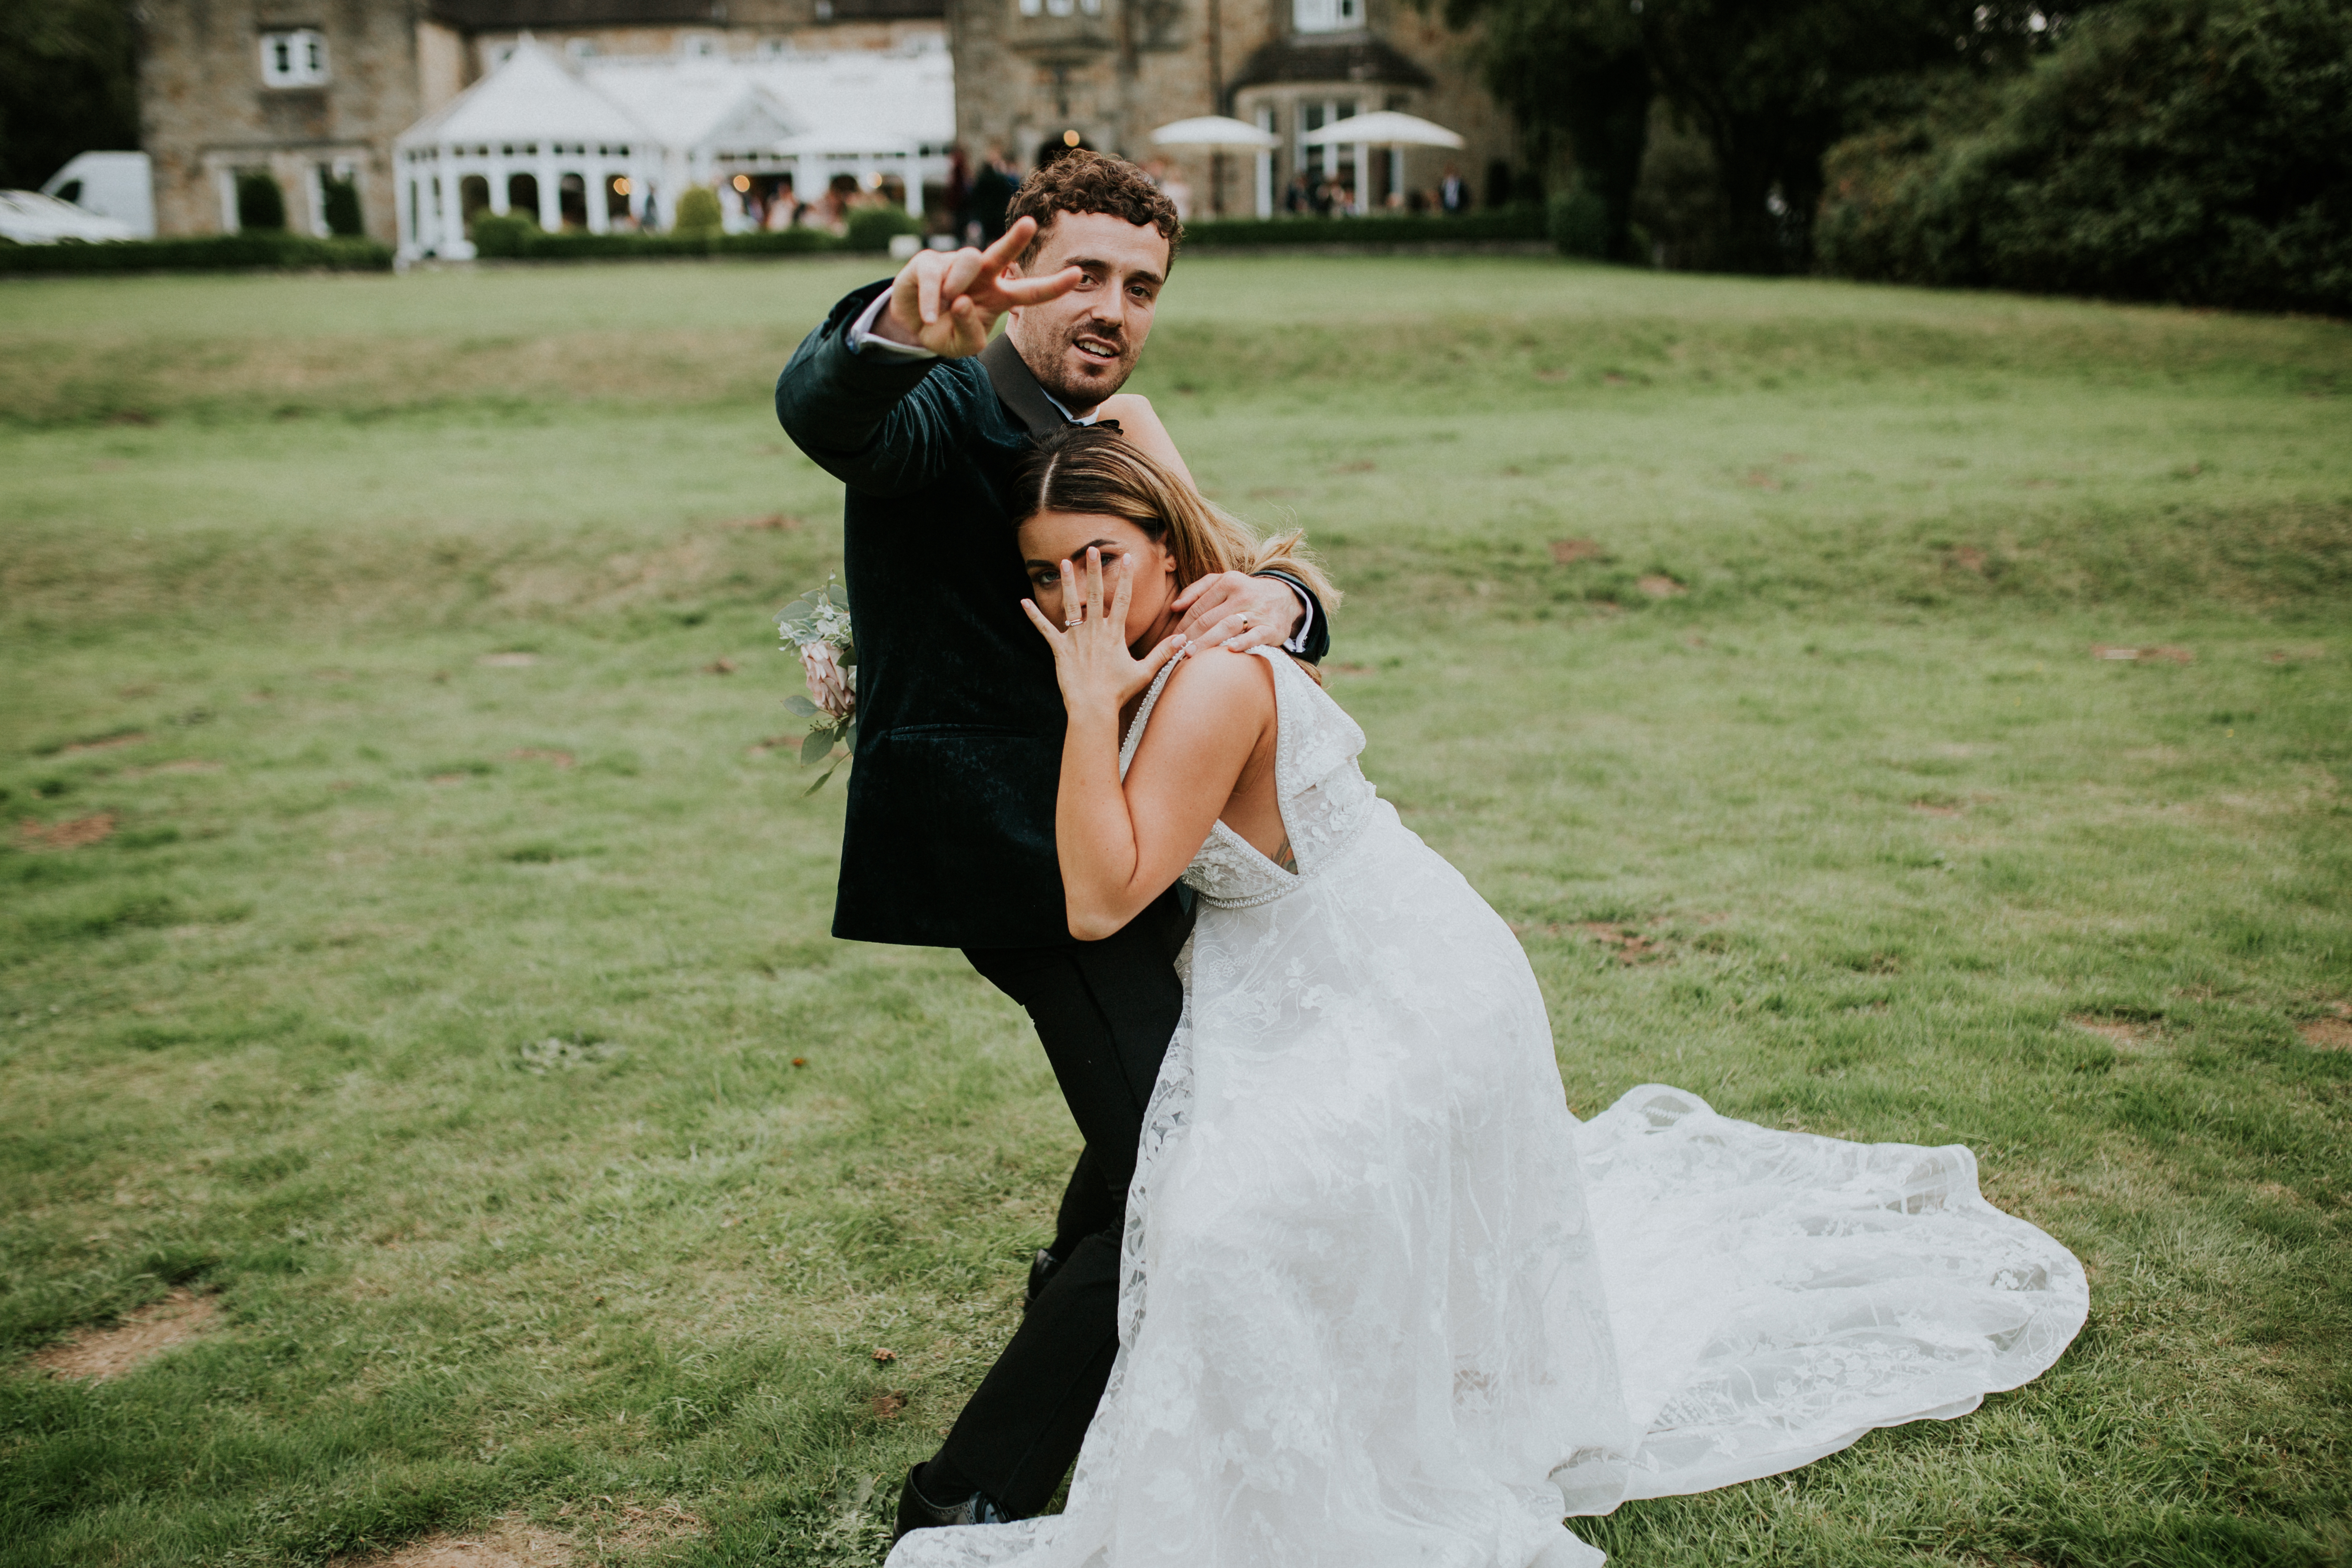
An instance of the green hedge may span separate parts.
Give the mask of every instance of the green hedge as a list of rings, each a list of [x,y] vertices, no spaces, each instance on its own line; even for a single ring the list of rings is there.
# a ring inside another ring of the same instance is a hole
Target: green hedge
[[[485,214],[474,219],[472,238],[478,255],[488,258],[567,260],[656,258],[676,257],[810,253],[842,249],[845,242],[823,231],[804,228],[727,235],[706,230],[661,234],[620,232],[600,235],[579,231],[545,233],[528,218],[510,215],[501,218]]]
[[[1252,247],[1301,245],[1380,245],[1547,239],[1547,216],[1542,205],[1530,203],[1453,216],[1439,215],[1373,216],[1352,217],[1277,217],[1266,219],[1207,219],[1187,223],[1184,232],[1185,247]]]
[[[922,235],[926,226],[922,220],[900,206],[877,206],[854,210],[848,215],[845,245],[848,250],[863,252],[887,251],[891,238],[901,234]]]
[[[394,260],[391,248],[371,240],[349,238],[324,239],[268,232],[202,237],[24,246],[0,242],[0,273],[42,274],[164,270],[313,269],[348,271],[390,270]]]

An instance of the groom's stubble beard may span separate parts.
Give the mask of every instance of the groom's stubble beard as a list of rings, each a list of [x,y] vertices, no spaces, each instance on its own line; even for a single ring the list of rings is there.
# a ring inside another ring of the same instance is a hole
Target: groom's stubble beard
[[[1084,414],[1118,392],[1134,372],[1143,344],[1130,337],[1123,324],[1089,316],[1059,327],[1047,341],[1039,332],[1027,310],[1006,328],[1024,361],[1043,389],[1074,414]],[[1116,358],[1090,361],[1086,374],[1074,374],[1070,362],[1075,344],[1083,337],[1114,347]]]

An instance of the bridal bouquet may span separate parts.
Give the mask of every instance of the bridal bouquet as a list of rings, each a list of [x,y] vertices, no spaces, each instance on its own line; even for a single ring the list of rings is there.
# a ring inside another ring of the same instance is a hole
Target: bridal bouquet
[[[825,584],[792,603],[775,616],[785,650],[798,653],[809,694],[787,698],[784,706],[796,716],[815,720],[803,742],[800,756],[804,766],[832,759],[832,763],[804,793],[814,795],[854,750],[856,731],[855,681],[856,650],[845,590],[830,574]]]

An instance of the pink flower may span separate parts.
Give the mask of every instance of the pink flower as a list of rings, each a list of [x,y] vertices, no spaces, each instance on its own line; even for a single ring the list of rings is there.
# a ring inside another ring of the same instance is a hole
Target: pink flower
[[[847,721],[855,711],[855,689],[837,660],[835,650],[830,643],[816,641],[801,646],[800,651],[810,697],[819,709],[836,721]]]

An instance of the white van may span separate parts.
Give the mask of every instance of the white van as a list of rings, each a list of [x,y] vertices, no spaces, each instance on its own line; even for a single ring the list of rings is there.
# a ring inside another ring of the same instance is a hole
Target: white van
[[[40,187],[40,193],[74,205],[87,212],[127,225],[130,234],[121,237],[153,238],[155,231],[152,171],[149,155],[142,152],[90,152],[74,157]]]

